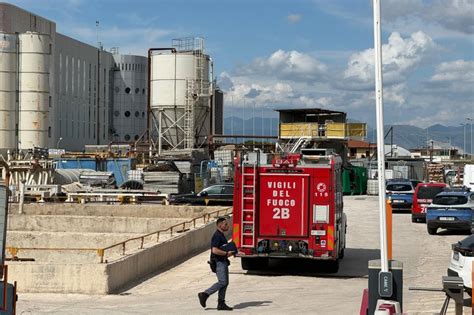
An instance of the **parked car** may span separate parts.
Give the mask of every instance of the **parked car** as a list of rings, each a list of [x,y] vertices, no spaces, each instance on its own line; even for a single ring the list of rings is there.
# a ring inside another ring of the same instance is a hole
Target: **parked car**
[[[433,199],[432,203],[428,206],[426,214],[427,228],[429,234],[436,234],[438,228],[444,228],[449,230],[453,229],[460,230],[472,231],[472,222],[474,206],[474,193],[464,187],[460,189],[452,189],[446,190],[436,195]]]
[[[389,198],[391,202],[392,210],[404,210],[411,211],[412,204],[413,200],[414,189],[413,185],[411,181],[407,179],[392,179],[387,181],[386,186],[386,192],[387,198]]]
[[[460,241],[455,244],[452,244],[452,251],[450,264],[447,271],[448,276],[457,276],[462,278],[464,286],[468,294],[472,297],[472,264],[474,260],[474,235],[471,235]]]
[[[184,204],[207,205],[233,205],[233,192],[234,188],[233,184],[220,184],[210,186],[204,189],[200,193],[181,194],[171,195],[169,199],[170,204]]]
[[[439,193],[443,191],[447,186],[446,184],[442,183],[421,183],[416,186],[415,191],[413,197],[412,212],[411,210],[412,218],[412,222],[426,222],[426,210],[428,205],[432,203],[433,198]]]

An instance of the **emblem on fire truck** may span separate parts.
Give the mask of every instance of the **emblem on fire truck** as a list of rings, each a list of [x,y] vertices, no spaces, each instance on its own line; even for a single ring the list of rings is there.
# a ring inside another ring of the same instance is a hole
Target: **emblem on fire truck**
[[[326,191],[327,188],[325,183],[318,183],[316,188],[318,192],[322,193]]]

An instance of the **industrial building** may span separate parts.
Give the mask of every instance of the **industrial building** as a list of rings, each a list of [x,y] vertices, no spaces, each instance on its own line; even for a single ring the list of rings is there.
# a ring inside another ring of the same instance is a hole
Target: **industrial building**
[[[82,151],[85,145],[97,145],[115,143],[132,143],[138,141],[151,142],[155,150],[192,149],[205,145],[208,135],[222,132],[223,110],[222,98],[212,82],[212,59],[204,53],[204,43],[203,39],[187,38],[173,41],[173,49],[148,56],[154,64],[153,69],[148,69],[148,58],[143,56],[120,55],[115,47],[109,53],[99,44],[95,47],[58,33],[54,22],[7,3],[0,3],[0,118],[0,154],[16,150],[27,150],[35,147],[64,149],[70,151]],[[148,89],[153,89],[148,103]],[[147,79],[150,72],[151,82]]]

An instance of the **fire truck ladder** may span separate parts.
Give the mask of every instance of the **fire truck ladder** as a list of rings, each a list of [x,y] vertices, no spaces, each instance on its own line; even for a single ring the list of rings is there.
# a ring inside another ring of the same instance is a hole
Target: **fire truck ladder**
[[[255,225],[256,203],[256,184],[257,166],[257,162],[242,162],[242,176],[241,180],[242,186],[242,198],[241,202],[242,208],[242,216],[241,241],[242,247],[253,248],[255,247]],[[251,216],[251,220],[247,219]],[[250,242],[246,241],[250,239]]]

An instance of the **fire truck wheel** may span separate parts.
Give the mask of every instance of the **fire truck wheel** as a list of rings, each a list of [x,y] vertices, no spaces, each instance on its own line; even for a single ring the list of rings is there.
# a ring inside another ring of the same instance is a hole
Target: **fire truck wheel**
[[[268,265],[268,259],[264,258],[243,258],[245,257],[241,258],[241,265],[243,270],[258,270],[265,269]]]
[[[340,259],[344,258],[344,253],[345,255],[344,251],[345,253],[345,248],[342,248],[340,252],[339,257]]]

